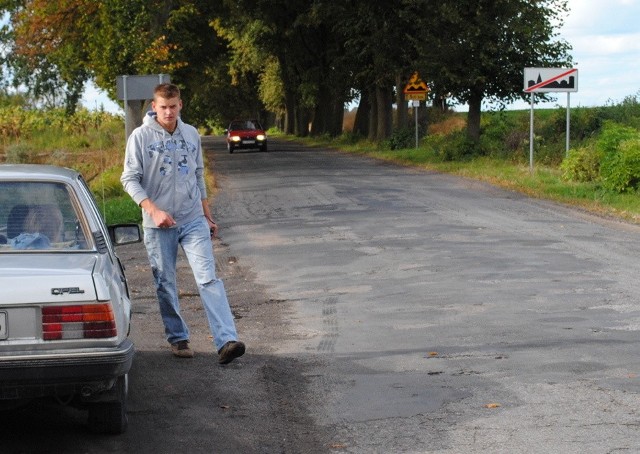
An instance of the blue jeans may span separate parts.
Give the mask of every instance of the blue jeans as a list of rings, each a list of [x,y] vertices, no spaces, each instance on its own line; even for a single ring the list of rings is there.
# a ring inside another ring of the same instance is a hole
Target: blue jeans
[[[168,342],[172,344],[182,340],[189,340],[189,330],[180,313],[176,276],[176,269],[178,246],[180,245],[185,253],[192,270],[206,314],[217,351],[229,341],[237,341],[237,333],[223,283],[215,274],[215,262],[209,227],[203,216],[191,222],[176,228],[144,228],[144,242],[147,250],[154,279],[161,314]]]

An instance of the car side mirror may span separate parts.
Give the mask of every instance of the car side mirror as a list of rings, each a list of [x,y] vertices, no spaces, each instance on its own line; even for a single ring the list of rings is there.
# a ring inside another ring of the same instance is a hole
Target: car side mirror
[[[118,224],[116,225],[108,226],[109,236],[114,245],[122,245],[136,243],[142,241],[142,236],[140,230],[139,224]]]

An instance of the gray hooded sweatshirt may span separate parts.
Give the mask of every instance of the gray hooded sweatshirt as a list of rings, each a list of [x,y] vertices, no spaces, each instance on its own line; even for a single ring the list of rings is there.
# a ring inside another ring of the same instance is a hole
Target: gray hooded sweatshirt
[[[173,134],[168,133],[156,120],[155,113],[144,116],[143,125],[135,129],[128,139],[125,154],[124,170],[121,176],[121,181],[125,190],[138,205],[147,197],[162,210],[167,212],[176,220],[176,228],[204,215],[201,201],[207,198],[200,135],[194,127],[183,122],[178,118],[177,127]],[[156,228],[155,221],[142,209],[144,228]]]

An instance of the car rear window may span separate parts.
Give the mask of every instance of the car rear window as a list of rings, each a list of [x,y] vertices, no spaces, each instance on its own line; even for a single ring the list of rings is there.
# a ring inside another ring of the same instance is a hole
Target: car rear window
[[[87,249],[87,244],[84,223],[82,222],[67,186],[61,183],[49,182],[0,182],[0,252],[31,252],[35,250],[72,251]]]

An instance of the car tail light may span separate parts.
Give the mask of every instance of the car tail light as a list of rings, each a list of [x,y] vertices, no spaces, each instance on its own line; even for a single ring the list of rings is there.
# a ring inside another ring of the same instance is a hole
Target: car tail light
[[[61,306],[48,306],[42,308],[42,320],[43,340],[49,340],[77,339],[88,338],[107,338],[116,336],[117,332],[114,315],[111,304],[106,303],[104,304],[69,305]]]

